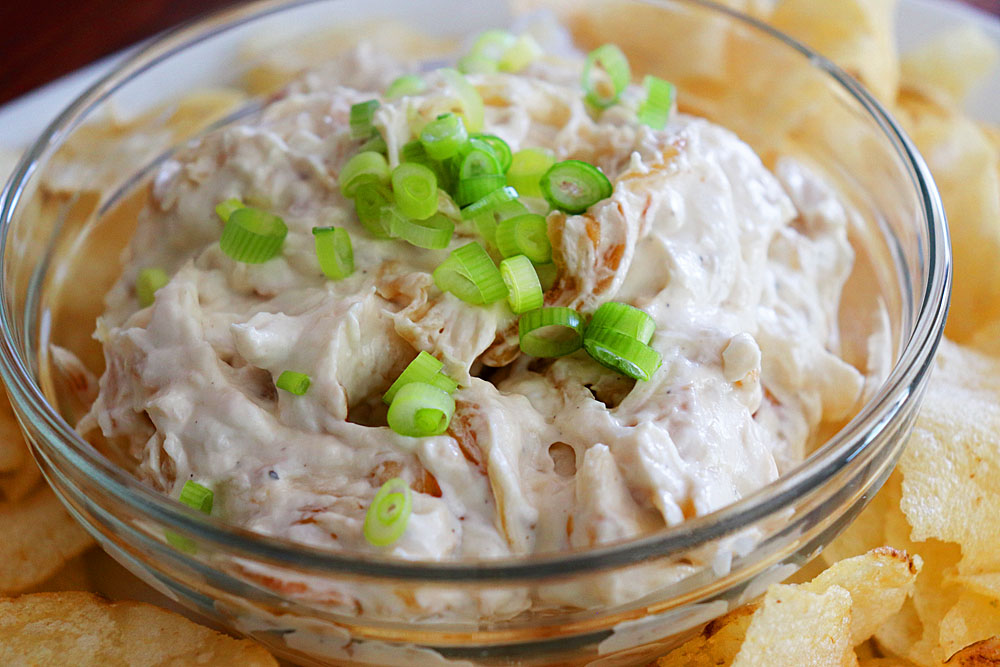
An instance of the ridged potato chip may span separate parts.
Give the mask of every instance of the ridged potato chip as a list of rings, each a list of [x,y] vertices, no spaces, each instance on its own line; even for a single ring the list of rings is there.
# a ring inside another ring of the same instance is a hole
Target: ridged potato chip
[[[1000,638],[993,637],[968,646],[955,654],[944,664],[954,667],[994,667],[1000,663]]]
[[[277,662],[265,649],[251,641],[235,639],[196,624],[178,615],[144,603],[126,602],[111,603],[91,593],[70,592],[66,593],[41,593],[0,600],[0,665],[43,665],[58,664],[79,666],[129,665],[137,667],[148,665],[196,665],[255,667],[277,667]]]

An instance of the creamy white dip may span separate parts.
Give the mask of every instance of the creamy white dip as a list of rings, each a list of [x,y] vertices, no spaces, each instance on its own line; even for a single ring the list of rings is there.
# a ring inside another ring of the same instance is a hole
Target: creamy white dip
[[[350,105],[376,97],[403,67],[363,46],[293,84],[255,118],[208,134],[163,163],[97,332],[107,359],[98,398],[81,426],[128,445],[138,477],[175,498],[188,479],[215,491],[215,515],[250,530],[332,550],[375,551],[361,534],[365,511],[382,482],[399,475],[414,489],[412,516],[401,539],[379,550],[403,559],[474,560],[588,547],[623,540],[717,510],[762,487],[800,460],[820,424],[848,418],[860,396],[864,377],[838,356],[839,296],[853,263],[845,210],[832,190],[796,161],[780,159],[773,174],[734,133],[699,118],[676,113],[662,132],[640,125],[629,111],[613,108],[595,121],[581,97],[578,61],[544,61],[518,74],[469,75],[486,102],[484,131],[503,138],[513,150],[539,146],[598,165],[615,185],[613,195],[581,215],[548,214],[549,231],[561,277],[545,301],[590,313],[605,300],[629,302],[650,314],[658,325],[651,344],[664,359],[651,381],[634,383],[579,353],[549,362],[525,357],[517,347],[516,319],[505,303],[474,307],[436,288],[430,274],[451,250],[479,238],[472,227],[459,223],[449,249],[434,251],[370,237],[339,190],[338,172],[362,142],[349,138]],[[438,357],[461,386],[453,395],[458,407],[447,434],[428,438],[401,437],[386,426],[381,394],[421,349]],[[236,262],[221,251],[215,204],[233,196],[281,215],[290,229],[281,255],[259,266]],[[432,118],[453,93],[439,73],[431,72],[426,93],[383,102],[375,118],[395,165],[413,118]],[[512,615],[534,604],[574,604],[574,596],[616,599],[616,583],[608,591],[553,589],[534,601],[513,592],[475,601],[431,597],[415,604],[429,614],[460,609],[471,615]],[[324,278],[314,252],[312,226],[346,227],[353,241],[356,272],[341,282]],[[160,266],[173,276],[148,308],[139,308],[133,286],[139,270]],[[286,368],[309,374],[313,385],[303,397],[276,390],[273,381]],[[392,607],[391,593],[358,601],[365,609]]]

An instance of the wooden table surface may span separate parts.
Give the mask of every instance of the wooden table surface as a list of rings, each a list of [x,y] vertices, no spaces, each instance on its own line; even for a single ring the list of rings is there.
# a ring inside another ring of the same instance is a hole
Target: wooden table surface
[[[225,6],[235,4],[233,0],[0,0],[0,105],[47,82],[165,29]],[[967,3],[1000,15],[1000,0],[962,0]]]

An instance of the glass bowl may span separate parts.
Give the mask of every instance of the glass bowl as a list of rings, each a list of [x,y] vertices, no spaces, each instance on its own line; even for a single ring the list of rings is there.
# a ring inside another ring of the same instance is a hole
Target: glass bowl
[[[664,652],[711,619],[756,596],[815,556],[857,514],[889,475],[910,430],[947,312],[950,277],[949,245],[941,201],[923,160],[887,112],[850,77],[816,54],[753,19],[700,0],[556,2],[517,0],[513,3],[383,0],[268,1],[234,8],[161,36],[73,102],[29,149],[2,194],[2,374],[38,464],[65,505],[109,553],[153,587],[232,630],[255,637],[283,658],[310,664],[634,664]],[[655,73],[679,84],[681,110],[700,114],[737,132],[770,164],[778,155],[794,155],[820,172],[858,213],[849,232],[859,259],[844,295],[841,317],[846,356],[868,372],[865,402],[852,419],[818,445],[808,459],[770,485],[719,511],[632,541],[579,551],[482,562],[411,562],[343,552],[331,553],[247,532],[195,512],[137,482],[111,459],[78,436],[71,425],[82,409],[66,385],[76,381],[56,345],[100,369],[100,354],[90,337],[103,294],[118,272],[117,256],[131,235],[136,203],[131,195],[162,158],[212,122],[222,125],[259,110],[260,97],[249,97],[220,118],[212,94],[175,104],[183,94],[251,80],[262,91],[268,77],[247,54],[293,45],[335,47],[337,40],[310,39],[307,34],[327,26],[355,25],[357,35],[390,18],[444,39],[510,23],[514,14],[542,8],[563,16],[582,49],[613,40],[625,49],[638,74]],[[377,595],[462,601],[569,591],[570,606],[494,619],[453,613],[388,614],[361,608],[337,592],[348,584]],[[612,602],[587,593],[609,585],[622,593]],[[664,564],[689,563],[680,576],[660,578]]]

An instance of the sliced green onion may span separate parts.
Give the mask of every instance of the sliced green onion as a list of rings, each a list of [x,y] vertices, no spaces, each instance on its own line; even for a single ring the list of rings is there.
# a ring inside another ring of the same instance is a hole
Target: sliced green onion
[[[479,133],[470,134],[470,143],[477,141],[484,142],[492,151],[501,168],[502,172],[507,172],[511,165],[512,159],[512,154],[508,144],[502,139],[495,135]]]
[[[640,104],[637,114],[638,120],[656,130],[663,130],[675,106],[676,98],[676,88],[672,83],[648,74],[644,79],[644,86],[646,93],[646,99]]]
[[[605,44],[590,52],[586,59],[582,76],[582,84],[588,102],[599,108],[606,108],[617,102],[619,97],[628,85],[631,75],[627,59],[623,52],[615,44]],[[595,66],[603,70],[610,82],[611,91],[605,94],[600,90],[606,82],[596,81]]]
[[[487,142],[475,137],[470,137],[466,145],[462,148],[458,176],[462,179],[486,175],[503,175],[503,170],[492,146]]]
[[[253,264],[263,263],[280,253],[288,229],[283,220],[277,216],[256,208],[245,207],[233,211],[225,223],[220,241],[220,246],[224,253],[236,261]]]
[[[613,189],[611,183],[603,173],[594,166],[580,160],[566,160],[555,164],[546,171],[540,182],[541,191],[547,201],[553,206],[568,213],[577,214],[585,212],[589,207],[612,195]]]
[[[183,486],[179,497],[179,501],[191,508],[206,514],[210,514],[213,507],[214,492],[209,489],[193,481],[187,480]]]
[[[455,409],[454,399],[445,391],[431,384],[419,382],[411,382],[399,388],[392,400],[387,415],[388,424],[393,431],[401,435],[413,437],[426,437],[439,435],[446,432]]]
[[[276,382],[276,387],[297,396],[305,395],[311,383],[310,377],[306,374],[294,371],[285,370],[279,376]]]
[[[553,262],[541,264],[535,266],[536,273],[538,277],[541,287],[546,292],[554,286],[558,278],[558,266]]]
[[[359,220],[374,238],[381,239],[391,238],[388,229],[383,223],[383,210],[394,202],[392,190],[383,184],[363,183],[357,188],[354,199],[355,209]]]
[[[244,207],[243,202],[237,198],[230,198],[216,205],[215,211],[220,219],[224,222],[228,221],[229,218],[233,211]]]
[[[478,36],[471,48],[469,53],[497,61],[501,58],[506,51],[516,44],[518,37],[507,31],[499,29],[486,30]]]
[[[441,114],[437,119],[427,124],[420,133],[420,140],[428,156],[437,160],[443,160],[456,154],[469,138],[462,117],[454,113]]]
[[[507,181],[502,174],[491,174],[465,178],[459,181],[455,196],[455,202],[460,206],[466,206],[476,202],[493,192],[504,187]]]
[[[371,136],[374,130],[373,122],[374,114],[381,104],[375,99],[352,105],[350,109],[350,125],[351,137],[354,139],[366,139]]]
[[[484,120],[484,107],[482,98],[479,93],[462,74],[453,69],[444,68],[439,71],[450,87],[454,89],[458,96],[458,101],[461,108],[459,112],[464,120],[464,126],[467,132],[478,132],[482,129]]]
[[[140,307],[144,308],[152,305],[155,299],[155,292],[169,282],[169,277],[164,270],[158,267],[150,267],[141,270],[137,276],[135,286],[136,294]]]
[[[363,528],[363,535],[368,542],[375,546],[388,546],[400,538],[405,531],[412,511],[412,493],[407,483],[399,478],[391,478],[380,487],[366,513]]]
[[[409,162],[400,164],[393,171],[391,177],[394,199],[399,209],[405,216],[415,219],[426,219],[433,215],[438,209],[437,179],[433,171],[428,167],[419,163]]]
[[[483,213],[491,213],[493,212],[508,202],[515,201],[518,197],[518,192],[514,188],[507,186],[490,193],[474,203],[463,208],[462,213],[462,219],[472,219]]]
[[[440,189],[448,190],[452,181],[451,175],[446,167],[444,163],[433,159],[428,156],[420,140],[416,139],[405,144],[402,148],[400,154],[400,158],[401,162],[410,162],[422,164],[433,171],[437,180],[437,184]]]
[[[487,212],[474,217],[473,221],[479,234],[487,243],[490,247],[495,247],[495,235],[498,224],[494,215],[492,212]]]
[[[393,399],[401,387],[413,382],[420,382],[432,385],[450,394],[457,389],[458,383],[443,372],[443,363],[432,355],[425,351],[421,351],[410,363],[397,378],[382,397],[383,402],[388,405],[392,403]]]
[[[433,277],[435,284],[443,291],[449,291],[465,302],[480,305],[493,303],[507,297],[507,290],[499,271],[484,248],[476,243],[470,243],[453,251],[445,261],[434,270]]]
[[[402,215],[392,215],[389,219],[389,232],[392,237],[402,239],[418,247],[429,249],[442,249],[448,246],[454,232],[454,222],[444,214],[436,213],[428,218],[421,220],[414,220]]]
[[[386,158],[380,153],[372,151],[363,151],[350,158],[341,171],[340,176],[340,188],[343,195],[353,199],[359,186],[364,183],[388,183],[390,178],[390,170]]]
[[[458,60],[457,65],[458,70],[464,74],[489,74],[496,73],[499,69],[497,61],[484,56],[470,53],[464,56]]]
[[[557,357],[569,354],[579,349],[583,345],[585,327],[583,317],[574,309],[563,307],[546,307],[524,313],[519,320],[520,349],[526,354],[537,357]]]
[[[360,152],[370,151],[385,155],[388,153],[388,147],[384,139],[376,130],[369,140],[364,143],[359,149]]]
[[[525,196],[534,197],[543,197],[540,182],[545,173],[555,162],[555,158],[552,152],[545,149],[535,148],[525,148],[513,154],[510,167],[507,172],[507,180],[510,185],[516,188],[518,192]]]
[[[533,265],[530,259],[523,255],[516,255],[505,259],[500,263],[500,272],[508,291],[508,301],[514,313],[519,314],[540,308],[543,304],[543,292]]]
[[[584,340],[584,346],[590,356],[603,365],[637,380],[648,380],[661,364],[660,354],[654,349],[632,337],[612,329],[590,326],[587,330]]]
[[[407,96],[417,95],[424,92],[427,88],[427,82],[421,77],[414,74],[406,74],[398,77],[391,82],[385,92],[385,97],[389,99]]]
[[[331,227],[315,227],[312,229],[316,254],[322,271],[330,279],[339,280],[349,276],[354,270],[354,264],[353,249],[350,237],[347,231],[341,228]]]
[[[601,304],[592,317],[589,326],[598,329],[610,329],[634,338],[644,344],[648,344],[655,330],[655,322],[650,315],[639,309],[624,303],[611,301]]]
[[[496,245],[501,254],[505,257],[510,257],[516,255],[526,255],[531,262],[542,264],[549,262],[552,256],[552,247],[547,235],[547,224],[545,216],[529,213],[500,221],[496,231]]]
[[[534,38],[527,34],[521,34],[514,43],[505,50],[498,62],[499,71],[515,73],[520,71],[535,61],[543,54],[543,50]]]

